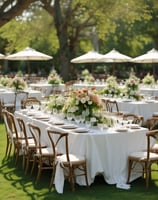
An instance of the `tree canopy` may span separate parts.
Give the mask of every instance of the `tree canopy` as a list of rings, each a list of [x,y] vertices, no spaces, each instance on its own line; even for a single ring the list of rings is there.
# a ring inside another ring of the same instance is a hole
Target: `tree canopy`
[[[73,67],[69,60],[84,52],[94,49],[98,50],[102,53],[105,53],[113,48],[117,48],[124,53],[131,56],[135,56],[150,47],[158,48],[158,41],[157,36],[158,32],[157,28],[158,6],[158,2],[155,0],[103,0],[53,0],[26,0],[28,1],[20,0],[2,0],[0,4],[0,37],[4,40],[0,47],[2,49],[4,48],[6,53],[11,53],[20,50],[25,47],[30,45],[39,50],[44,49],[45,53],[50,53],[54,55],[55,62],[64,80],[72,79],[73,73]]]

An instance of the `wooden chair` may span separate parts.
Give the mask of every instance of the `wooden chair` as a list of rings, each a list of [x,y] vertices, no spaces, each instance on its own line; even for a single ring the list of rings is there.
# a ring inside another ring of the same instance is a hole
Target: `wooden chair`
[[[157,171],[157,169],[153,169],[151,168],[152,164],[156,163],[157,165],[158,161],[158,154],[154,153],[153,154],[150,150],[152,145],[153,140],[155,140],[155,143],[158,137],[158,129],[150,131],[148,131],[146,135],[147,139],[147,146],[145,151],[138,152],[134,152],[129,155],[128,158],[128,174],[127,183],[131,182],[130,181],[131,172],[139,173],[141,172],[146,181],[146,186],[147,190],[149,186],[149,181],[151,177],[151,172],[153,171]],[[136,164],[140,164],[141,169],[136,168]]]
[[[41,101],[34,97],[30,97],[32,98],[27,98],[23,103],[23,108],[25,108],[26,110],[27,107],[34,108],[35,105],[38,105],[40,108],[41,104]]]
[[[10,157],[10,155],[12,148],[13,142],[15,138],[15,134],[12,134],[10,130],[11,123],[9,118],[8,115],[8,111],[6,110],[2,110],[2,114],[4,121],[5,128],[7,141],[5,142],[7,142],[6,145],[6,150],[5,155],[6,157]]]
[[[16,108],[15,106],[16,104],[16,95],[15,92],[10,100],[8,98],[8,100],[6,103],[5,101],[2,97],[0,101],[1,103],[0,102],[1,105],[1,110],[5,110],[4,109],[12,113],[14,113]]]
[[[104,99],[102,99],[103,105],[105,106],[105,110],[108,112],[118,115],[122,115],[124,113],[120,112],[118,104],[116,100]]]
[[[26,130],[26,127],[24,122],[23,119],[19,118],[16,118],[18,123],[21,134],[24,135],[25,143],[25,145],[23,147],[23,168],[25,171],[26,174],[27,172],[29,167],[29,163],[32,162],[33,162],[33,155],[35,151],[35,146],[34,139],[30,136],[28,134]]]
[[[52,170],[52,159],[54,154],[53,153],[53,149],[51,147],[47,147],[46,145],[42,143],[41,136],[41,129],[37,126],[33,124],[29,123],[28,124],[28,125],[30,132],[31,133],[34,140],[35,146],[35,152],[33,156],[33,163],[31,171],[31,175],[32,175],[35,167],[36,162],[38,165],[38,170],[36,180],[36,184],[39,180],[41,175],[42,170]]]
[[[149,119],[147,119],[146,124],[147,128],[150,130],[154,130],[158,128],[158,117],[153,117]],[[158,153],[158,143],[155,143],[150,150],[151,152]]]
[[[71,184],[71,187],[72,191],[75,191],[75,177],[78,176],[85,176],[86,185],[88,186],[87,171],[86,159],[84,157],[75,155],[69,153],[69,145],[68,138],[69,134],[67,133],[63,133],[49,129],[47,131],[51,142],[53,151],[55,156],[53,166],[52,179],[51,177],[50,188],[51,188],[53,184],[55,176],[57,162],[60,162],[60,166],[66,173],[65,177],[66,179],[67,177]],[[66,148],[62,151],[66,152],[62,155],[58,155],[64,153],[60,150],[61,146],[60,146],[61,144],[63,148]],[[80,171],[76,174],[75,175],[75,170],[77,169]]]
[[[142,126],[144,121],[144,117],[142,116],[130,113],[128,114],[123,114],[123,120],[130,120],[128,119],[132,120],[132,124],[137,124],[141,126]]]
[[[8,137],[8,141],[10,142],[11,140],[10,149],[13,143],[14,147],[14,153],[15,159],[15,163],[16,165],[19,157],[20,151],[25,144],[25,138],[23,136],[22,137],[18,131],[17,126],[16,119],[15,121],[14,115],[6,110],[3,110],[3,115],[5,116],[4,118],[5,120],[5,117],[7,122],[6,122]],[[10,153],[11,149],[10,151],[9,149],[9,155]]]

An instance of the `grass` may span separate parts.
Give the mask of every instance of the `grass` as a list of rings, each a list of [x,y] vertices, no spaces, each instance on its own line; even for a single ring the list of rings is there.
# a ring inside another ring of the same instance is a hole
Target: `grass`
[[[76,192],[71,192],[69,183],[65,182],[64,189],[64,194],[58,194],[54,189],[50,192],[48,188],[51,172],[43,172],[39,183],[37,184],[34,182],[36,174],[32,177],[28,174],[24,174],[22,167],[21,160],[19,160],[18,166],[15,166],[13,157],[6,159],[5,156],[5,149],[6,141],[4,125],[3,123],[0,123],[0,199],[11,200],[19,199],[22,200],[53,200],[51,199],[58,200],[71,200],[69,199],[78,200],[127,200],[125,199],[131,200],[135,199],[144,200],[156,200],[158,192],[158,173],[154,172],[152,175],[152,180],[150,183],[150,187],[148,191],[146,191],[145,184],[144,180],[142,178],[135,180],[137,181],[132,182],[132,186],[130,190],[117,189],[115,185],[110,185],[106,184],[102,177],[103,176],[98,176],[88,190],[86,187],[76,185]]]

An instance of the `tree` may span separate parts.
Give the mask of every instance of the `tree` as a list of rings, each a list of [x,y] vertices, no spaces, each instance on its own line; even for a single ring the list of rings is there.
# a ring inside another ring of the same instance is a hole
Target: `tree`
[[[153,13],[149,13],[144,0],[137,1],[129,0],[128,1],[122,0],[81,0],[53,0],[43,0],[39,1],[35,0],[13,0],[15,1],[7,0],[2,0],[0,7],[0,27],[16,16],[22,13],[22,11],[29,7],[30,4],[32,8],[35,4],[40,7],[44,8],[52,17],[56,30],[57,35],[59,42],[59,49],[57,58],[59,58],[58,62],[60,67],[61,74],[65,81],[66,81],[74,77],[70,76],[72,67],[70,63],[70,59],[76,56],[76,52],[81,52],[84,50],[82,48],[89,50],[93,47],[92,41],[92,37],[95,33],[91,30],[96,30],[96,35],[97,35],[100,41],[107,41],[107,39],[110,34],[115,32],[120,25],[119,20],[126,24],[124,27],[130,27],[136,21],[142,21],[142,19],[146,19],[147,22],[152,14]],[[118,37],[115,33],[114,37],[118,40]],[[4,12],[7,8],[7,12]]]

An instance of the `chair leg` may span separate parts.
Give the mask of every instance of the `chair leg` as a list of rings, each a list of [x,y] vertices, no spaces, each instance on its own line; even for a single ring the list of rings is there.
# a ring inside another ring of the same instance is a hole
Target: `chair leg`
[[[32,175],[35,167],[36,159],[37,159],[35,155],[33,158],[33,162],[32,167],[30,175],[31,173],[31,177]]]
[[[41,158],[39,161],[38,167],[38,171],[36,181],[37,184],[40,178],[43,164],[43,160]]]
[[[74,169],[71,167],[70,166],[69,172],[70,182],[72,191],[74,192],[75,190],[75,186],[74,173]]]
[[[5,156],[8,156],[8,152],[10,144],[9,138],[7,136],[7,140],[6,149]]]
[[[52,174],[49,187],[51,189],[54,183],[55,176],[56,168],[56,164],[53,164]]]
[[[26,157],[25,158],[26,162],[25,173],[26,174],[28,170],[30,161],[31,153],[32,152],[28,151]]]
[[[83,166],[85,173],[85,179],[87,187],[89,187],[87,175],[87,166],[85,165]]]
[[[9,150],[7,156],[10,157],[12,147],[12,143],[10,143],[9,146]]]
[[[129,160],[128,161],[128,174],[127,183],[129,183],[131,174],[131,172],[133,161]]]

